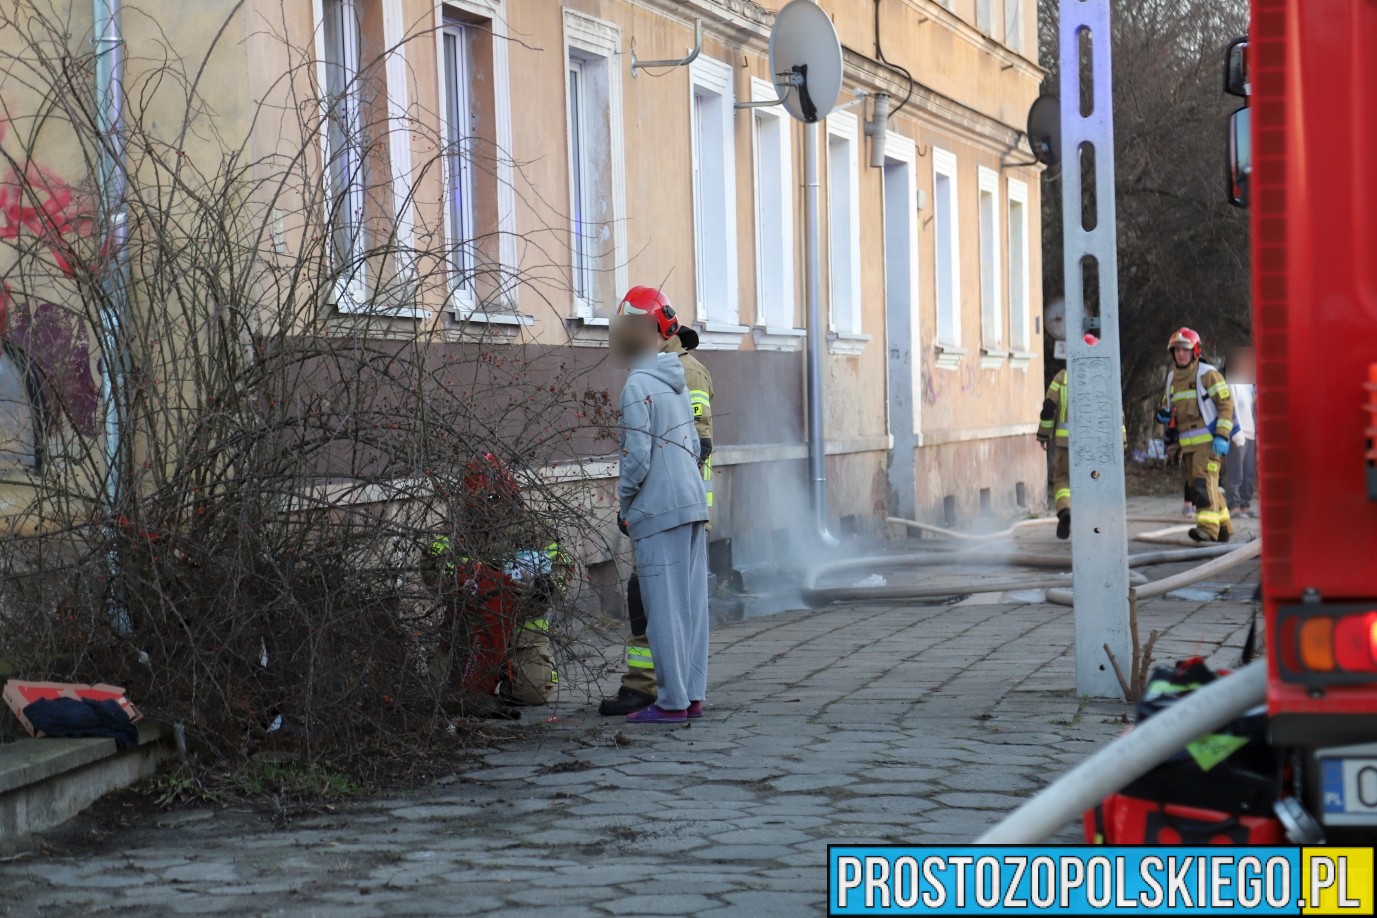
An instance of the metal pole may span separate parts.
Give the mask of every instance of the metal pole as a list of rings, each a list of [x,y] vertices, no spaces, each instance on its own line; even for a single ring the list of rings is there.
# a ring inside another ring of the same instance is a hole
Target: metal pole
[[[1100,698],[1120,698],[1122,693],[1104,648],[1107,644],[1125,671],[1130,668],[1129,583],[1122,429],[1123,422],[1118,317],[1115,185],[1112,103],[1110,0],[1085,0],[1061,5],[1060,73],[1063,144],[1063,229],[1071,435],[1069,447],[1072,494],[1075,651],[1078,694]],[[1083,155],[1094,152],[1094,217],[1088,229],[1083,218]],[[1099,318],[1087,318],[1083,266],[1092,258],[1098,269]],[[1091,68],[1093,95],[1083,107],[1080,72],[1086,64]],[[1090,60],[1082,61],[1082,34],[1090,36]],[[1093,346],[1083,339],[1090,332],[1100,339]]]
[[[812,504],[817,537],[825,546],[834,547],[841,543],[829,530],[826,481],[823,377],[825,328],[822,309],[820,220],[819,209],[820,188],[818,171],[820,123],[804,123],[806,230],[807,345],[808,454]]]
[[[124,449],[120,403],[124,396],[124,383],[127,358],[123,343],[123,322],[127,304],[128,266],[126,247],[128,232],[122,127],[125,48],[122,32],[120,0],[93,0],[93,29],[96,47],[95,78],[98,161],[97,179],[101,205],[100,216],[105,235],[100,273],[103,296],[100,304],[103,365],[102,396],[105,414],[106,494],[110,510],[114,512],[121,494],[121,477]],[[108,605],[112,623],[121,634],[131,633],[129,617],[118,593],[119,557],[113,546],[108,557],[111,579]]]

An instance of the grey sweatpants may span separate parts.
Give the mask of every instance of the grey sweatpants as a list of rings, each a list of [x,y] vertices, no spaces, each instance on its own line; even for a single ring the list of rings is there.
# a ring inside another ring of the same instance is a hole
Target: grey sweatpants
[[[1230,508],[1239,508],[1251,506],[1253,500],[1257,473],[1257,461],[1256,440],[1246,439],[1243,446],[1233,446],[1226,460],[1225,467],[1225,486],[1227,503]]]
[[[695,521],[633,542],[642,598],[647,618],[647,637],[651,648],[658,688],[658,705],[665,710],[683,710],[692,701],[703,701],[706,694],[709,636],[706,533],[703,522]]]

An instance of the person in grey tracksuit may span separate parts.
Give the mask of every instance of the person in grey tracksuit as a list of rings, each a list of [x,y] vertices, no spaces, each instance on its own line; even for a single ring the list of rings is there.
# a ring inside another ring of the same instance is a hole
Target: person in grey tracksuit
[[[619,494],[620,523],[633,542],[658,687],[657,703],[627,716],[632,722],[673,723],[700,716],[706,692],[709,627],[708,620],[706,522],[710,516],[698,462],[699,442],[682,364],[676,354],[631,349],[627,354],[633,365],[621,396],[622,419]],[[655,338],[646,336],[647,346],[654,347]]]

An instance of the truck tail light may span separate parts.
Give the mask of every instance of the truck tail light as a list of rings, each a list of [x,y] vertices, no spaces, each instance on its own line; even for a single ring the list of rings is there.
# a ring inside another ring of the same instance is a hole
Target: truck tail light
[[[1333,642],[1334,630],[1334,620],[1327,616],[1319,616],[1304,622],[1300,628],[1301,659],[1304,667],[1314,672],[1332,672],[1335,668],[1335,658]]]
[[[1316,685],[1377,682],[1377,609],[1372,606],[1360,607],[1301,606],[1280,608],[1278,623],[1279,661],[1284,681]]]

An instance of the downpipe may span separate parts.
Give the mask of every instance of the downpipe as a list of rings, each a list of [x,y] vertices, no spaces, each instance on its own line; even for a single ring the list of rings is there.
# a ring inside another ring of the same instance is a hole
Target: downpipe
[[[129,272],[127,247],[128,229],[123,133],[125,49],[121,18],[121,0],[93,0],[93,31],[96,50],[95,65],[96,122],[98,137],[97,181],[106,241],[102,247],[100,325],[103,370],[100,389],[104,406],[104,439],[106,463],[105,492],[112,516],[123,493],[122,468],[125,449],[120,402],[123,398],[128,358],[123,341],[123,325],[127,307]],[[113,626],[123,637],[133,632],[131,620],[119,594],[120,559],[114,545],[114,533],[106,531],[111,546],[107,558],[111,582],[106,606]]]
[[[821,290],[820,193],[818,168],[820,123],[804,123],[805,165],[807,306],[807,360],[806,379],[808,422],[808,463],[814,528],[819,541],[826,547],[837,547],[841,542],[829,531],[827,502],[823,382],[825,335]]]
[[[1229,676],[1218,679],[1143,722],[1053,783],[979,838],[977,845],[1027,845],[1043,842],[1109,796],[1162,763],[1191,742],[1226,725],[1265,700],[1267,681],[1266,660],[1249,664]]]

